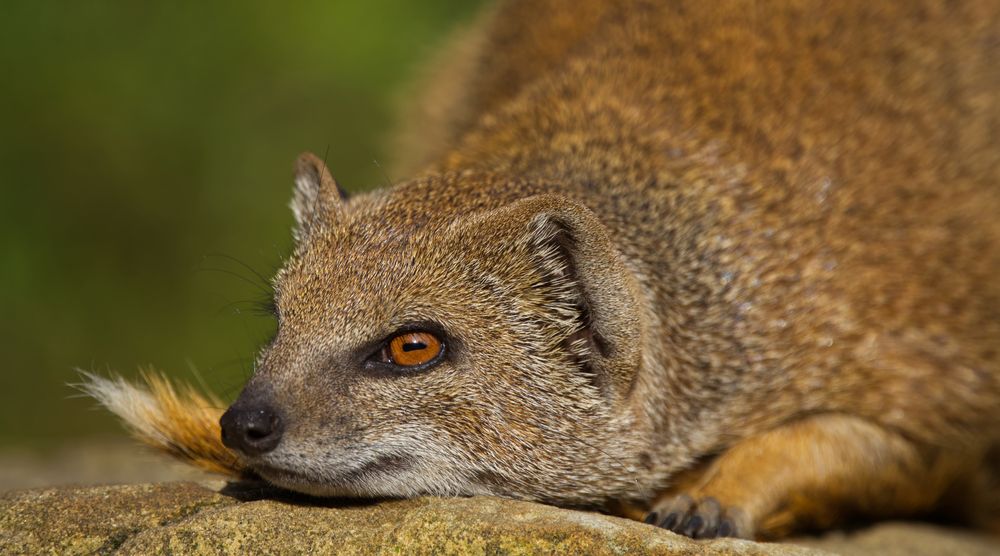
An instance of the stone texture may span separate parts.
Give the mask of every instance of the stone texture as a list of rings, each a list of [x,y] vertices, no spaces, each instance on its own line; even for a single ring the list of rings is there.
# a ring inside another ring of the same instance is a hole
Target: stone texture
[[[194,483],[167,483],[81,488],[54,488],[9,492],[0,497],[0,554],[39,554],[43,553],[74,554],[111,553],[137,533],[157,528],[199,513],[208,507],[234,505],[236,500]]]
[[[695,541],[637,522],[591,513],[573,511],[532,503],[486,497],[464,498],[424,498],[383,502],[329,501],[300,497],[253,485],[230,485],[190,482],[75,488],[57,488],[15,491],[0,496],[0,554],[160,554],[334,553],[355,554],[765,554],[826,554],[828,549],[843,554],[1000,554],[1000,542],[977,534],[922,525],[887,524],[850,535],[834,534],[822,539],[803,539],[796,544],[769,544],[735,540]]]

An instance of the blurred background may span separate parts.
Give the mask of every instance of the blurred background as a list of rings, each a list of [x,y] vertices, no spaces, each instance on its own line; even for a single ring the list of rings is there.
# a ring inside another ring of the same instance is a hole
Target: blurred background
[[[73,2],[14,0],[0,5],[0,178],[0,333],[5,359],[0,376],[0,489],[77,479],[87,452],[109,453],[128,443],[117,422],[88,399],[74,397],[75,368],[134,376],[140,368],[155,368],[187,381],[200,381],[230,401],[250,372],[256,350],[269,338],[274,322],[259,310],[268,295],[264,284],[290,250],[292,161],[304,149],[326,156],[333,174],[348,191],[359,191],[383,184],[393,155],[385,147],[397,107],[419,65],[456,25],[473,17],[480,2],[472,0],[397,0],[209,3],[139,3],[120,0]],[[98,460],[94,473],[111,472]]]

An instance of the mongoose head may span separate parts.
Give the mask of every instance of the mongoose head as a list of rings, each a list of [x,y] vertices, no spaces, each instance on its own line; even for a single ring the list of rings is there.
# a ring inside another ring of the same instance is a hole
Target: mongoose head
[[[470,173],[425,178],[347,200],[320,160],[305,154],[298,161],[293,209],[297,220],[295,252],[275,280],[278,332],[260,356],[255,374],[222,420],[224,441],[263,477],[280,486],[316,495],[386,496],[492,494],[570,504],[597,499],[634,481],[635,416],[628,397],[641,361],[642,330],[637,284],[595,214],[559,195],[524,195],[534,187]]]

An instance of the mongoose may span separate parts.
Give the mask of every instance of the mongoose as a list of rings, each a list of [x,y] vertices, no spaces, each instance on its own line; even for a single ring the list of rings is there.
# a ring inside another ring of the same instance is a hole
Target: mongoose
[[[513,0],[499,3],[429,77],[431,93],[407,134],[410,180],[370,193],[346,196],[320,159],[306,153],[296,163],[294,199],[296,249],[274,280],[277,332],[238,399],[221,418],[221,443],[212,404],[154,379],[153,391],[98,378],[88,388],[153,444],[211,467],[258,475],[276,485],[319,496],[500,495],[572,507],[609,508],[689,536],[768,538],[865,519],[929,515],[995,527],[1000,497],[993,481],[1000,459],[1000,8],[996,1],[681,1]]]

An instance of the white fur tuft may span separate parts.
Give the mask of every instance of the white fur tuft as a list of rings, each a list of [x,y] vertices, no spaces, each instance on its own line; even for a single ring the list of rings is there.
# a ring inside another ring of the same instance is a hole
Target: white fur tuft
[[[162,409],[149,390],[137,386],[127,381],[121,375],[115,375],[109,378],[85,371],[78,370],[84,381],[71,385],[86,395],[93,398],[118,417],[138,436],[154,440],[162,445],[170,442],[167,436],[153,425],[154,421],[148,417],[154,415],[164,418]]]

